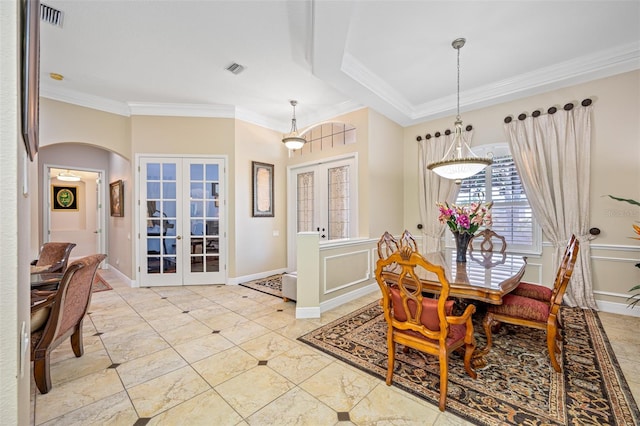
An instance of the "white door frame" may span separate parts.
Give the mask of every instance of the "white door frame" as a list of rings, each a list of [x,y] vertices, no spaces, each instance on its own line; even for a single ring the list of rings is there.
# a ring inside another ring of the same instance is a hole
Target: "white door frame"
[[[106,199],[106,193],[104,188],[105,170],[99,169],[85,168],[76,166],[60,165],[44,163],[42,171],[42,185],[43,191],[42,193],[43,199],[41,203],[42,221],[42,243],[50,242],[51,202],[51,184],[53,179],[50,175],[51,168],[58,169],[66,169],[96,173],[100,176],[97,181],[98,200],[97,219],[97,242],[96,253],[106,253],[106,215],[105,211]],[[103,261],[103,265],[107,265],[106,261]]]
[[[164,158],[179,161],[186,159],[220,160],[223,166],[220,173],[222,184],[224,194],[228,194],[228,175],[227,171],[228,163],[228,155],[204,155],[184,154],[165,154],[135,153],[134,173],[136,184],[134,190],[134,235],[136,235],[134,248],[135,252],[134,256],[135,262],[134,266],[135,286],[140,286],[142,272],[141,269],[142,260],[141,255],[141,236],[144,231],[140,226],[142,210],[140,194],[140,187],[145,180],[140,176],[141,171],[140,166],[142,158]],[[220,248],[220,253],[224,253],[224,265],[220,264],[224,277],[224,284],[228,284],[228,225],[229,221],[228,214],[228,205],[226,201],[228,196],[221,200],[220,212],[225,218],[219,231],[221,243]]]

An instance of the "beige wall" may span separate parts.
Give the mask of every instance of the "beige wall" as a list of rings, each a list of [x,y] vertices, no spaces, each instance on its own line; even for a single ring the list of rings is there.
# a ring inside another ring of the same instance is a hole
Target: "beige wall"
[[[409,194],[405,194],[403,153],[404,149],[403,140],[403,128],[375,111],[369,109],[369,138],[367,163],[368,175],[367,184],[361,185],[361,190],[365,191],[364,197],[367,201],[369,219],[368,236],[372,238],[378,238],[386,231],[399,236],[404,229],[403,215],[405,206],[404,199]],[[417,196],[417,191],[409,196]]]
[[[107,261],[111,266],[130,278],[134,277],[134,252],[135,242],[133,230],[134,216],[134,204],[135,182],[132,176],[132,162],[113,152],[108,156],[109,167],[107,174],[108,178],[104,181],[105,201],[104,207],[107,220],[106,243],[108,257]],[[109,184],[120,179],[123,181],[124,199],[124,217],[114,217],[110,216]]]
[[[235,223],[233,228],[235,232],[235,249],[229,257],[235,260],[234,277],[246,276],[268,271],[279,271],[287,266],[287,245],[286,172],[286,162],[287,150],[281,142],[283,134],[241,121],[236,120],[235,131],[236,150],[235,155]],[[252,217],[252,161],[274,164],[274,217]]]
[[[19,71],[18,7],[20,3],[16,1],[0,1],[0,87],[2,99],[0,106],[0,197],[3,201],[3,207],[0,211],[0,272],[0,357],[0,410],[3,425],[27,424],[29,420],[30,382],[29,352],[27,348],[23,375],[20,374],[20,356],[21,326],[25,325],[28,333],[30,291],[27,283],[29,279],[29,262],[31,199],[37,197],[37,182],[31,179],[35,171],[35,164],[25,161],[26,154],[20,130]]]
[[[131,159],[130,129],[130,118],[122,116],[53,100],[45,98],[40,98],[40,145],[44,146],[62,142],[78,142],[98,146],[104,149],[115,152],[126,158]]]
[[[503,118],[510,115],[515,116],[523,112],[530,113],[537,109],[545,111],[551,106],[562,106],[569,102],[579,102],[586,98],[594,99],[593,122],[593,136],[591,150],[591,192],[590,225],[601,229],[601,235],[592,242],[592,260],[596,298],[624,304],[630,287],[640,282],[640,271],[632,266],[640,256],[639,245],[627,238],[632,235],[632,222],[640,220],[640,209],[608,199],[605,194],[615,194],[622,197],[640,200],[640,86],[640,72],[636,71],[558,90],[461,114],[465,124],[472,124],[474,128],[473,146],[507,141],[503,129]],[[417,148],[416,137],[452,128],[454,117],[440,119],[405,128],[404,135],[405,182],[407,194],[417,194]],[[418,197],[406,196],[405,201],[405,222],[411,231],[419,221]],[[550,285],[556,272],[551,265],[550,247],[545,244],[543,258],[533,260],[542,264],[542,282]]]

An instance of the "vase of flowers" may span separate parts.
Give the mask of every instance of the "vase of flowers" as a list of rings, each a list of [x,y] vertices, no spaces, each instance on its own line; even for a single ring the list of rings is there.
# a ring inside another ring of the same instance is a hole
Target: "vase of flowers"
[[[439,219],[440,223],[446,223],[454,236],[456,244],[456,262],[466,262],[466,254],[469,241],[481,226],[489,227],[492,223],[492,219],[490,211],[492,203],[473,203],[470,205],[457,206],[459,205],[438,202],[436,204],[440,212]]]

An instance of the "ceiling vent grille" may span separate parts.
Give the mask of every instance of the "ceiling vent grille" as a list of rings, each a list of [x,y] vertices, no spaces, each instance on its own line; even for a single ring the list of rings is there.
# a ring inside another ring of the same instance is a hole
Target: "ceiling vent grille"
[[[40,6],[40,16],[41,20],[55,26],[62,27],[64,13],[62,11],[41,3]]]
[[[234,62],[225,69],[229,71],[232,73],[237,75],[244,71],[245,67],[239,64]]]

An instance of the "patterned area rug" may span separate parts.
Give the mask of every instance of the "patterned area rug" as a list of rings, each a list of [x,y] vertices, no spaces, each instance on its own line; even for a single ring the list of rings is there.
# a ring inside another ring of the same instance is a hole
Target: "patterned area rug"
[[[639,425],[640,414],[596,313],[588,310],[563,308],[564,342],[561,364],[563,373],[555,373],[547,357],[545,333],[541,330],[505,325],[494,336],[494,345],[487,357],[488,366],[478,371],[478,377],[475,381],[466,374],[461,356],[456,352],[450,356],[447,409],[474,424],[487,425]],[[387,366],[386,325],[379,302],[375,302],[299,338],[304,342],[385,381]],[[411,350],[406,354],[399,350],[396,359],[393,385],[431,402],[437,407],[439,395],[439,367],[437,358]],[[484,334],[476,332],[477,346],[485,346]]]
[[[112,290],[112,287],[98,274],[100,273],[96,273],[92,287],[92,292],[94,293],[104,291]]]
[[[282,274],[279,274],[239,284],[241,286],[245,287],[271,295],[277,297],[282,298]]]

